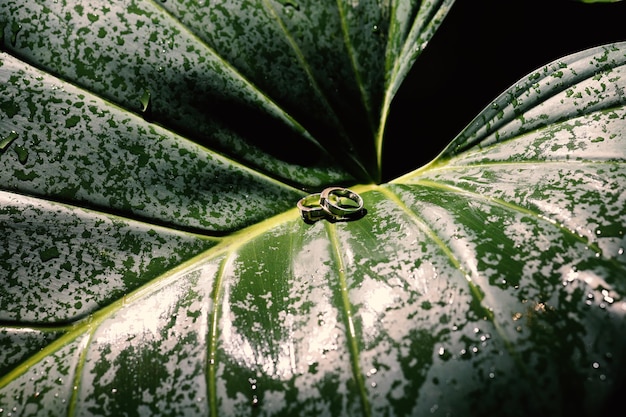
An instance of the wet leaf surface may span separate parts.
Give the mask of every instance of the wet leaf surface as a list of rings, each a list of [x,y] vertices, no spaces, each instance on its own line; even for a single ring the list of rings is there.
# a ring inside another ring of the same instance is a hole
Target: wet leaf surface
[[[626,44],[606,45],[561,59],[532,73],[497,98],[431,164],[382,185],[370,182],[379,177],[382,137],[391,97],[451,3],[262,1],[197,3],[170,0],[163,2],[131,1],[96,7],[85,2],[5,2],[0,7],[5,52],[0,55],[0,185],[0,282],[0,412],[15,415],[395,415],[598,415],[625,382],[626,173]],[[337,183],[347,185],[362,196],[367,213],[357,221],[304,223],[294,205],[303,195]]]

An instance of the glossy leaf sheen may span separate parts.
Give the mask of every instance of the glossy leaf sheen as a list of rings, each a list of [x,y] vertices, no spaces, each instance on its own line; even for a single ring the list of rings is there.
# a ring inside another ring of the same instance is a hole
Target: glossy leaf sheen
[[[311,151],[315,152],[315,140],[282,109],[205,43],[165,11],[159,3],[148,1],[121,1],[103,5],[87,1],[71,2],[26,2],[9,0],[0,5],[3,16],[10,16],[9,37],[13,40],[6,46],[25,59],[65,79],[73,80],[81,86],[131,111],[141,112],[146,105],[142,100],[147,91],[150,97],[147,118],[158,121],[200,142],[225,151],[247,163],[262,167],[289,180],[318,183],[319,179],[335,181],[351,177],[322,161],[316,171],[280,161],[251,142],[250,133],[239,121],[267,116],[267,121],[283,135],[289,133],[305,139],[296,141],[302,147],[310,148],[304,163],[316,163],[315,158],[310,162]]]
[[[213,153],[172,133],[97,98],[23,64],[11,57],[3,54],[0,69],[0,89],[6,102],[15,103],[4,125],[19,133],[13,144],[17,152],[6,152],[0,170],[4,189],[64,201],[70,201],[113,212],[129,212],[139,217],[181,228],[216,233],[238,229],[289,208],[301,192]],[[250,205],[258,208],[253,211],[245,208]]]
[[[564,58],[534,72],[500,96],[429,165],[387,184],[350,186],[364,198],[367,213],[360,221],[303,223],[294,207],[304,188],[374,176],[389,102],[410,65],[427,41],[451,2],[318,2],[269,1],[210,3],[210,9],[193,2],[119,2],[96,9],[84,2],[4,2],[0,7],[7,53],[0,54],[0,136],[0,230],[3,241],[0,263],[0,412],[15,415],[281,415],[288,416],[555,415],[596,415],[625,380],[626,324],[626,236],[626,43],[601,47]],[[266,136],[234,127],[229,104],[233,104],[250,124],[276,128],[312,159],[285,159]]]

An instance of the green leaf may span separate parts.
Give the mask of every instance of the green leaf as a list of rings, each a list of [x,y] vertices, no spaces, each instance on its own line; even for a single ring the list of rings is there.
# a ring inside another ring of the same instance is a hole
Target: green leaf
[[[316,186],[328,181],[339,182],[354,181],[345,171],[366,182],[380,177],[380,156],[385,118],[393,96],[409,68],[438,27],[452,2],[445,0],[424,3],[413,0],[394,2],[332,2],[320,6],[319,2],[300,0],[294,3],[269,0],[234,3],[228,0],[206,2],[176,1],[157,2],[133,0],[98,6],[85,0],[69,4],[7,0],[0,8],[5,26],[7,49],[24,59],[64,79],[69,79],[127,109],[138,113],[147,108],[146,91],[150,98],[148,118],[180,132],[198,142],[287,181]],[[255,126],[260,119],[269,131],[260,136]]]
[[[595,48],[562,59],[533,72],[494,101],[431,164],[386,184],[371,184],[380,174],[380,155],[389,105],[410,65],[428,41],[451,2],[334,2],[280,1],[188,3],[171,1],[92,5],[87,2],[4,2],[0,8],[6,53],[0,54],[0,160],[0,229],[3,242],[0,259],[0,412],[15,415],[312,415],[598,415],[626,381],[626,282],[626,210],[626,43]],[[350,188],[363,196],[367,213],[359,221],[304,223],[294,206],[304,191],[359,182]]]
[[[241,228],[292,207],[291,201],[301,195],[300,191],[211,151],[88,93],[22,63],[14,57],[3,55],[0,64],[0,92],[6,102],[13,103],[15,108],[3,121],[1,128],[14,131],[12,143],[16,147],[16,152],[5,151],[0,172],[5,190],[39,196],[58,201],[66,201],[110,212],[122,212],[157,223],[214,234]],[[20,156],[17,149],[21,149],[24,155]],[[249,206],[258,207],[251,212]]]

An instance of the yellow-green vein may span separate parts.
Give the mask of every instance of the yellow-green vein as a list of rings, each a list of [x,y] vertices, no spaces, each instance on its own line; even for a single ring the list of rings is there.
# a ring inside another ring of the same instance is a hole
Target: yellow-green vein
[[[207,337],[208,341],[207,348],[207,369],[206,373],[207,381],[207,393],[210,416],[215,417],[218,415],[217,400],[217,389],[216,385],[217,381],[216,370],[216,356],[218,336],[218,329],[220,308],[223,291],[223,287],[222,283],[225,267],[231,257],[226,256],[220,263],[216,276],[211,297],[212,301],[212,309],[209,314],[208,333]]]
[[[360,367],[358,342],[352,314],[351,304],[349,298],[345,270],[344,261],[340,251],[340,245],[336,233],[336,225],[327,222],[325,225],[332,250],[331,252],[336,265],[339,289],[346,329],[346,334],[349,352],[350,352],[351,364],[353,375],[358,391],[361,402],[364,417],[371,417],[371,408],[367,396],[363,374]]]

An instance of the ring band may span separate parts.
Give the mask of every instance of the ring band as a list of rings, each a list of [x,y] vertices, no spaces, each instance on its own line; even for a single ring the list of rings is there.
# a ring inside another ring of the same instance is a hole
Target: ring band
[[[322,191],[319,198],[319,205],[335,220],[347,220],[361,216],[363,208],[363,200],[360,195],[346,188],[338,187],[329,187]]]
[[[326,217],[327,214],[320,204],[320,194],[316,193],[304,197],[298,201],[297,206],[300,212],[301,216],[305,222],[313,223]]]
[[[322,219],[326,219],[331,222],[349,220],[355,220],[364,216],[365,214],[363,198],[358,194],[346,188],[338,187],[328,187],[320,193],[311,194],[300,199],[297,203],[302,219],[307,223],[313,223]]]

